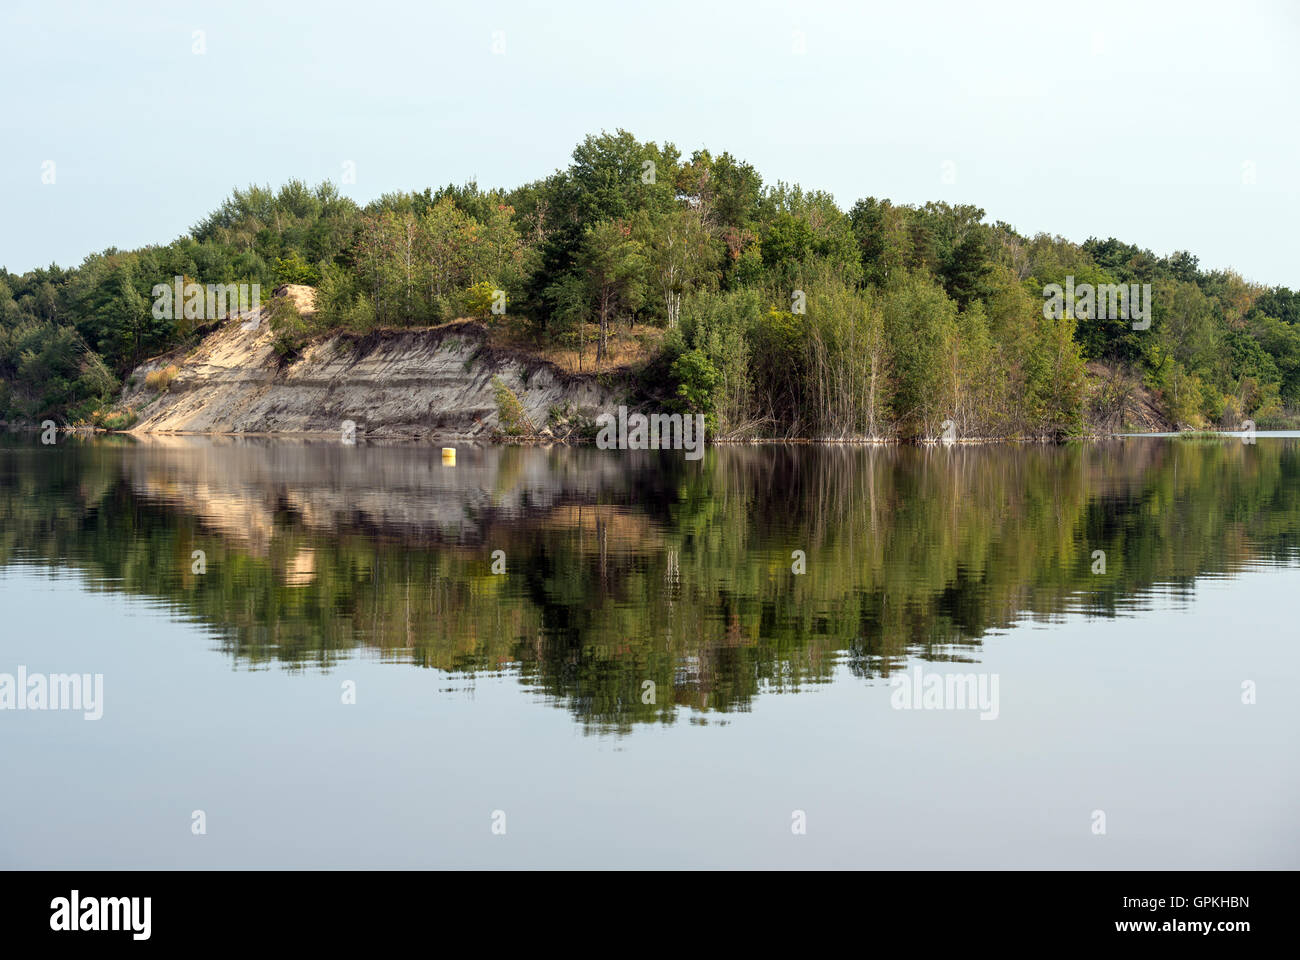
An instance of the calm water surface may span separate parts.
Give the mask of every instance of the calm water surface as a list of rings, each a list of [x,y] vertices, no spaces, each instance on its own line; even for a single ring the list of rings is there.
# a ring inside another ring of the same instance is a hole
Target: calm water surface
[[[462,446],[452,467],[432,447],[190,439],[62,439],[55,447],[19,434],[0,437],[0,672],[103,674],[103,719],[72,711],[0,710],[0,867],[854,866],[865,867],[1300,867],[1300,438],[1135,438],[1075,446],[835,449],[803,446],[711,449],[699,463],[671,453]],[[995,709],[903,709],[919,675],[970,676],[996,693]],[[191,831],[201,809],[207,834]]]

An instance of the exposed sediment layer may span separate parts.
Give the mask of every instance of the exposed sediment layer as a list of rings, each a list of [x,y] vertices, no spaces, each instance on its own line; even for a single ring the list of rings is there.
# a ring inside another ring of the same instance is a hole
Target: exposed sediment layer
[[[345,420],[355,422],[357,435],[385,439],[477,437],[489,434],[498,424],[494,379],[498,378],[517,395],[532,422],[541,429],[556,406],[591,416],[620,402],[622,389],[593,377],[573,376],[542,360],[491,348],[485,327],[469,320],[431,328],[376,331],[364,336],[341,333],[311,341],[298,357],[286,362],[276,352],[270,324],[259,319],[234,318],[221,325],[187,355],[167,355],[142,364],[130,378],[122,400],[140,411],[133,433],[268,434],[338,434]],[[147,373],[174,365],[178,372],[166,390],[156,394],[143,384]]]

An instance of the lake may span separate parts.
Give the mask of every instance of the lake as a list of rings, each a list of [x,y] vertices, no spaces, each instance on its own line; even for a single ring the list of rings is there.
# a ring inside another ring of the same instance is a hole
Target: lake
[[[251,439],[80,437],[0,436],[0,698],[0,868],[523,867],[1300,868],[1300,436],[1138,437],[1056,446],[717,446],[696,462],[672,452],[462,445],[452,466],[433,447]],[[55,703],[59,675],[101,682],[94,709]]]

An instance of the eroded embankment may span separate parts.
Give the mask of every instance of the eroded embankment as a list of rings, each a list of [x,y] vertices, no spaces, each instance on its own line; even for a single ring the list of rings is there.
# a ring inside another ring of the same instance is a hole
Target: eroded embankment
[[[188,354],[168,354],[140,365],[129,379],[121,401],[139,412],[132,433],[295,434],[338,434],[345,420],[355,422],[357,434],[382,439],[477,437],[495,430],[499,413],[493,384],[496,377],[516,394],[530,420],[542,430],[554,408],[590,416],[619,403],[624,390],[617,379],[606,385],[593,377],[574,376],[536,358],[491,348],[485,327],[469,320],[423,329],[379,330],[364,336],[342,333],[315,339],[293,361],[283,361],[274,348],[271,326],[265,321],[236,318],[221,325]],[[161,393],[145,385],[147,373],[175,366],[176,375]]]

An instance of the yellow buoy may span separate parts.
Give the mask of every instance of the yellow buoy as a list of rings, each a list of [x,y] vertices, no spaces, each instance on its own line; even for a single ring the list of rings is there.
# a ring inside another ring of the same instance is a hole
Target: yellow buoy
[[[456,461],[456,449],[451,447],[444,447],[442,450],[442,460],[444,464],[454,466]]]

